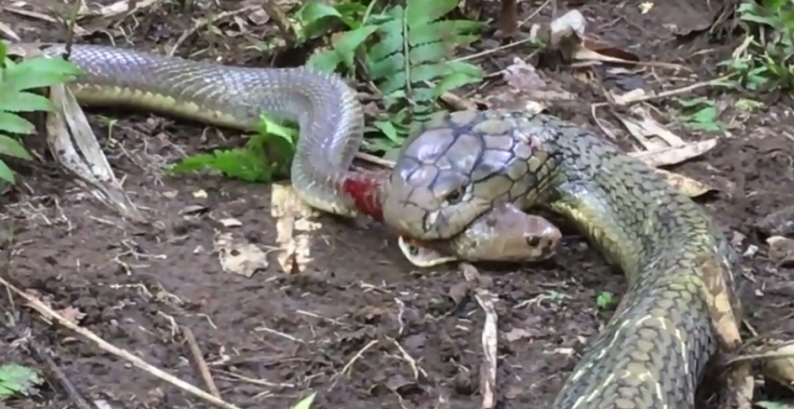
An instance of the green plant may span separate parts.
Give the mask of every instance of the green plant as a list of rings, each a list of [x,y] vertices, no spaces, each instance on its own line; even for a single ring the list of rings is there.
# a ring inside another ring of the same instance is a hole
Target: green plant
[[[38,372],[30,368],[14,364],[10,364],[0,366],[0,402],[12,397],[20,395],[28,396],[35,392],[35,386],[40,385],[43,381]]]
[[[442,20],[459,5],[457,0],[441,0],[430,2],[422,0],[407,0],[405,7],[395,6],[380,12],[375,12],[374,1],[365,7],[360,4],[345,1],[333,7],[313,0],[306,3],[296,15],[303,26],[303,39],[315,38],[333,23],[343,23],[349,30],[337,35],[329,48],[320,50],[312,55],[307,65],[325,72],[333,72],[342,67],[355,76],[358,67],[362,68],[382,96],[386,112],[376,119],[368,131],[377,133],[386,138],[369,138],[364,148],[376,152],[385,152],[399,147],[415,125],[425,122],[438,107],[437,102],[441,95],[465,85],[483,80],[481,68],[468,63],[451,60],[455,50],[478,39],[473,33],[482,26],[478,22],[462,20]]]
[[[602,292],[598,294],[596,300],[596,304],[597,308],[602,309],[607,309],[611,307],[614,303],[614,298],[611,292]]]
[[[340,24],[347,30],[334,36],[329,48],[317,50],[306,64],[320,71],[331,73],[343,69],[354,76],[361,67],[382,96],[386,110],[367,130],[368,135],[377,134],[365,141],[364,149],[373,152],[389,152],[400,147],[413,126],[426,121],[437,107],[437,100],[444,93],[482,79],[480,68],[467,63],[452,61],[451,57],[456,48],[478,39],[472,32],[481,26],[477,22],[440,19],[457,7],[457,0],[442,0],[431,2],[420,0],[408,0],[405,7],[397,6],[376,12],[374,0],[366,5],[353,1],[341,1],[332,6],[315,0],[310,0],[296,12],[295,17],[301,28],[298,32],[298,42],[303,43],[321,37]],[[170,168],[174,174],[204,169],[214,170],[226,176],[251,182],[268,182],[274,178],[287,175],[298,134],[293,124],[286,125],[263,117],[261,126],[245,147],[190,156]],[[269,45],[263,44],[263,49],[270,49]]]
[[[274,179],[288,174],[298,135],[294,127],[288,127],[268,119],[263,116],[256,134],[252,135],[244,147],[230,150],[216,150],[210,153],[189,156],[172,166],[169,170],[174,174],[178,174],[200,170],[214,170],[225,176],[249,182],[268,182]]]
[[[746,40],[735,54],[733,59],[722,63],[731,70],[739,74],[742,85],[752,91],[770,91],[791,89],[794,84],[794,18],[794,4],[789,0],[744,0],[740,5],[737,12],[741,24],[747,34]]]
[[[724,127],[719,118],[719,110],[714,102],[702,97],[701,98],[685,99],[677,99],[676,102],[680,107],[677,109],[678,115],[683,121],[685,125],[692,129],[704,131],[721,131]]]
[[[0,179],[13,184],[16,180],[14,173],[3,160],[1,156],[12,157],[26,161],[33,159],[17,138],[10,135],[29,135],[35,133],[35,127],[32,123],[17,114],[41,111],[51,111],[53,107],[52,103],[45,97],[32,93],[31,90],[43,87],[48,87],[66,82],[80,74],[79,70],[72,64],[59,57],[54,58],[36,57],[16,63],[7,58],[7,49],[5,43],[0,42]]]
[[[305,398],[304,398],[294,405],[292,409],[310,409],[316,395],[316,392],[312,392],[312,393]]]

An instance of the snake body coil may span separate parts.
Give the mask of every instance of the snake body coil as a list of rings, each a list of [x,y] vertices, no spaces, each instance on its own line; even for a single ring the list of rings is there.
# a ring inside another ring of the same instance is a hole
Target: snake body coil
[[[202,122],[253,131],[264,113],[298,122],[301,132],[291,173],[300,177],[294,185],[301,198],[314,207],[324,211],[345,216],[355,215],[356,211],[351,199],[339,193],[349,168],[363,140],[364,121],[363,112],[356,93],[339,77],[302,68],[260,69],[219,65],[106,46],[78,45],[71,48],[70,61],[85,72],[76,85],[75,92],[81,102],[86,104],[131,106],[170,114]],[[49,54],[62,55],[66,51],[63,45],[54,45],[44,50]]]
[[[423,239],[444,239],[460,233],[474,217],[506,202],[524,209],[542,205],[568,218],[610,262],[623,270],[630,286],[611,320],[589,346],[551,408],[556,409],[694,409],[695,390],[708,360],[716,353],[716,336],[703,290],[708,268],[722,275],[735,316],[740,318],[740,303],[734,292],[738,258],[721,232],[697,204],[673,188],[653,169],[579,127],[552,117],[508,111],[460,112],[440,116],[404,147],[391,178],[391,185],[384,202],[384,220],[408,236]]]
[[[107,106],[126,106],[173,115],[205,123],[252,131],[256,129],[262,114],[298,121],[300,134],[291,171],[292,185],[302,200],[317,209],[342,216],[351,217],[369,210],[379,213],[381,189],[385,188],[383,177],[358,175],[350,172],[349,168],[363,140],[364,116],[356,94],[340,77],[304,68],[246,68],[194,61],[139,51],[98,45],[73,45],[69,60],[84,72],[71,87],[78,100],[83,104]],[[453,260],[517,260],[532,261],[546,259],[553,255],[561,237],[559,229],[541,217],[525,214],[507,205],[479,218],[462,234],[431,247],[401,246],[406,257],[417,266],[429,267]],[[44,55],[64,55],[66,50],[63,44],[45,44]],[[363,201],[369,203],[367,210],[359,203]]]
[[[407,144],[389,181],[383,181],[382,202],[385,221],[414,239],[477,243],[460,239],[498,233],[487,213],[516,215],[508,206],[524,209],[542,204],[570,219],[610,261],[624,270],[630,286],[613,318],[590,346],[553,405],[553,409],[693,409],[695,388],[708,360],[715,352],[715,333],[701,292],[704,262],[719,266],[731,292],[737,256],[707,215],[696,204],[673,189],[651,169],[589,133],[553,118],[506,111],[455,113],[440,117]],[[355,202],[342,192],[350,163],[363,138],[363,113],[354,93],[340,78],[303,69],[257,69],[223,66],[109,47],[80,45],[73,47],[70,60],[86,72],[73,89],[79,101],[90,104],[127,105],[251,131],[263,112],[297,120],[302,130],[292,171],[293,184],[303,199],[316,208],[341,215],[356,214]],[[46,48],[45,53],[63,53],[62,45]],[[739,304],[732,291],[729,296],[739,317]],[[463,253],[472,250],[468,243],[454,249]]]

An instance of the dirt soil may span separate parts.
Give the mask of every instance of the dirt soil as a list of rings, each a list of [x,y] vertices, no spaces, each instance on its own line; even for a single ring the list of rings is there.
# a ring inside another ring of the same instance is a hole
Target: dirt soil
[[[295,275],[280,271],[272,251],[269,266],[248,277],[223,271],[213,245],[222,232],[269,250],[276,241],[276,223],[270,214],[270,187],[216,178],[166,176],[162,165],[186,153],[204,151],[238,134],[141,113],[101,112],[89,116],[115,170],[144,214],[161,223],[162,231],[130,228],[50,164],[23,171],[21,188],[3,195],[0,219],[6,235],[2,275],[109,342],[194,385],[206,389],[185,331],[191,331],[223,399],[243,407],[285,408],[311,391],[318,391],[317,408],[479,408],[481,399],[478,385],[484,313],[472,297],[456,298],[464,278],[453,266],[417,272],[398,252],[394,237],[376,227],[321,216],[321,237],[313,244],[310,268]],[[498,398],[501,408],[548,407],[573,366],[584,343],[599,331],[613,311],[596,308],[596,297],[602,293],[623,294],[626,282],[582,238],[570,235],[553,262],[479,271],[493,280],[500,330]],[[743,259],[744,273],[755,280],[756,289],[750,296],[747,318],[760,332],[783,338],[794,336],[794,287],[791,270],[771,262],[764,234],[754,225],[765,216],[794,202],[794,145],[790,110],[772,105],[732,126],[715,149],[702,157],[670,170],[713,185],[719,191],[701,200],[742,253],[754,245],[759,250]],[[35,345],[48,352],[55,364],[86,398],[110,400],[112,407],[141,408],[208,407],[205,403],[115,357],[60,326],[48,324],[6,291],[0,296],[8,319],[14,314],[18,325],[0,329],[4,343],[0,362],[26,364],[44,370],[49,382],[34,399],[19,399],[13,407],[68,407],[69,399],[48,366],[33,352]],[[671,43],[676,16],[691,25],[691,13],[657,4],[652,13],[639,14],[639,3],[588,2],[582,9],[593,35],[645,58],[703,67],[706,60],[677,60],[679,55],[696,55]],[[174,3],[158,3],[79,39],[83,42],[106,43],[162,51],[210,13],[237,10],[240,2],[218,2],[223,4],[183,14]],[[188,35],[179,48],[180,55],[254,66],[273,65],[251,46],[277,35],[271,23],[243,27],[244,13]],[[54,24],[4,10],[0,20],[26,40],[62,41],[64,32]],[[543,73],[563,85],[575,82],[570,70],[548,70]],[[497,65],[532,51],[518,48],[488,58]],[[589,102],[565,109],[591,126]],[[579,89],[567,89],[587,101],[596,98]],[[240,227],[229,226],[221,220],[238,219]],[[695,140],[703,135],[680,133]],[[533,12],[527,2],[523,15]]]

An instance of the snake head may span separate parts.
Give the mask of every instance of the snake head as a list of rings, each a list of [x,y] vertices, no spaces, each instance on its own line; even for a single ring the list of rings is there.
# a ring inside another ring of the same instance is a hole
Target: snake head
[[[535,185],[531,169],[531,157],[538,152],[511,118],[489,116],[488,113],[473,111],[446,114],[405,144],[391,176],[389,187],[384,193],[383,216],[385,222],[405,236],[420,240],[448,239],[462,232],[479,217],[494,207],[515,202],[526,195]]]
[[[438,161],[430,160],[435,154],[421,158],[404,156],[398,162],[391,177],[383,208],[383,216],[386,223],[408,237],[424,240],[447,239],[459,234],[472,222],[491,208],[493,203],[487,198],[478,196],[470,179],[468,169],[462,168],[460,163],[439,166]],[[426,155],[430,152],[419,152]]]

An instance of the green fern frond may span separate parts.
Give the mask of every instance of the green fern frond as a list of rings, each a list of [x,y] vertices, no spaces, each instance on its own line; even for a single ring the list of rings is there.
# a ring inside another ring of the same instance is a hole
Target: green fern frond
[[[477,67],[467,63],[449,61],[456,49],[477,39],[472,33],[480,27],[480,23],[462,20],[439,20],[457,7],[458,0],[408,0],[405,7],[397,6],[388,11],[379,23],[377,33],[381,41],[371,47],[366,57],[366,64],[371,78],[385,96],[387,109],[404,100],[409,101],[412,114],[420,117],[430,112],[435,102],[444,92],[482,79],[482,71]]]

